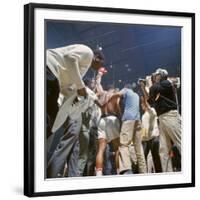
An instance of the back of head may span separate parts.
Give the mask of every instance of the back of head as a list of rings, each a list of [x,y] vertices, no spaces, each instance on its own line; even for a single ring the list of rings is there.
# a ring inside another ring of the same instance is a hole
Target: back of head
[[[124,87],[124,88],[131,89],[132,89],[132,85],[128,83],[129,84],[125,84]]]
[[[102,51],[98,49],[95,49],[94,51],[93,49],[94,57],[98,59],[103,63],[104,63],[105,59],[105,57]]]
[[[135,82],[131,83],[133,84],[128,83],[124,85],[124,88],[131,89],[134,93],[136,90],[137,86]]]

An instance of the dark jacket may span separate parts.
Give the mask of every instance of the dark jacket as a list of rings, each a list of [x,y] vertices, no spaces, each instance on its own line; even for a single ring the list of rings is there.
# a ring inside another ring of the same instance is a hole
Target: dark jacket
[[[170,81],[166,80],[163,80],[159,82],[161,83],[157,83],[150,88],[149,97],[149,102],[151,106],[155,108],[156,111],[158,116],[171,110],[176,110],[177,108],[176,100],[173,86]]]

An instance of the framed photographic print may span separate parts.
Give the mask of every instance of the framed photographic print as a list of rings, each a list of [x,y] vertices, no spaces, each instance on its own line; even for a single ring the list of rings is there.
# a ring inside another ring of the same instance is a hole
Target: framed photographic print
[[[125,191],[195,186],[195,101],[194,97],[195,87],[195,13],[189,13],[140,10],[114,8],[92,7],[65,5],[37,4],[32,3],[24,6],[24,170],[24,194],[28,196],[40,196]]]

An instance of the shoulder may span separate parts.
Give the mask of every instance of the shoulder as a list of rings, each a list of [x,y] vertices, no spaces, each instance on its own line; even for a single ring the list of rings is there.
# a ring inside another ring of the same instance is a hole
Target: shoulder
[[[88,46],[81,44],[72,44],[74,45],[70,45],[63,48],[63,54],[65,57],[66,58],[71,57],[69,58],[74,58],[78,59],[81,64],[86,66],[86,65],[88,66],[91,62],[93,58],[93,52]]]
[[[91,63],[92,60],[94,56],[93,52],[91,48],[85,45],[84,45],[80,44],[82,45],[77,45],[76,49],[77,47],[76,52],[79,54],[80,58],[80,59],[83,64],[87,64]]]
[[[132,91],[135,96],[135,97],[139,98],[139,94],[136,92]]]
[[[172,83],[168,80],[162,80],[164,81],[160,81],[162,82],[160,83],[162,87],[172,87]]]
[[[70,45],[60,48],[61,49],[65,52],[63,53],[70,54],[76,54],[81,56],[85,56],[86,55],[92,57],[93,57],[93,52],[91,48],[85,45],[81,44],[73,44],[71,45]]]
[[[77,50],[89,56],[93,57],[94,54],[93,53],[92,49],[89,47],[85,45],[81,44],[77,44],[76,47]]]
[[[125,95],[123,94],[127,93],[127,90],[128,89],[124,88],[122,89],[118,92],[117,93],[117,94],[121,95]]]

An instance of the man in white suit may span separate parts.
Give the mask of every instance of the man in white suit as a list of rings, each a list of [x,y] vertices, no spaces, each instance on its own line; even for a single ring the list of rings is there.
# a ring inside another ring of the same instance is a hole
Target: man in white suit
[[[102,52],[97,50],[93,51],[88,47],[84,45],[80,44],[76,44],[54,49],[47,50],[47,90],[50,86],[50,92],[47,91],[47,102],[48,126],[47,130],[50,131],[54,122],[58,109],[63,111],[64,108],[62,106],[66,100],[73,95],[77,93],[78,97],[87,97],[87,92],[82,78],[86,73],[90,67],[97,70],[102,66],[104,59]],[[54,134],[56,134],[60,136],[59,142],[55,149],[50,156],[47,167],[47,177],[50,178],[62,177],[65,176],[63,170],[67,162],[68,168],[68,176],[78,176],[78,163],[77,165],[79,151],[78,138],[81,126],[81,116],[74,120],[69,116],[61,126]],[[55,110],[52,113],[51,110]]]

